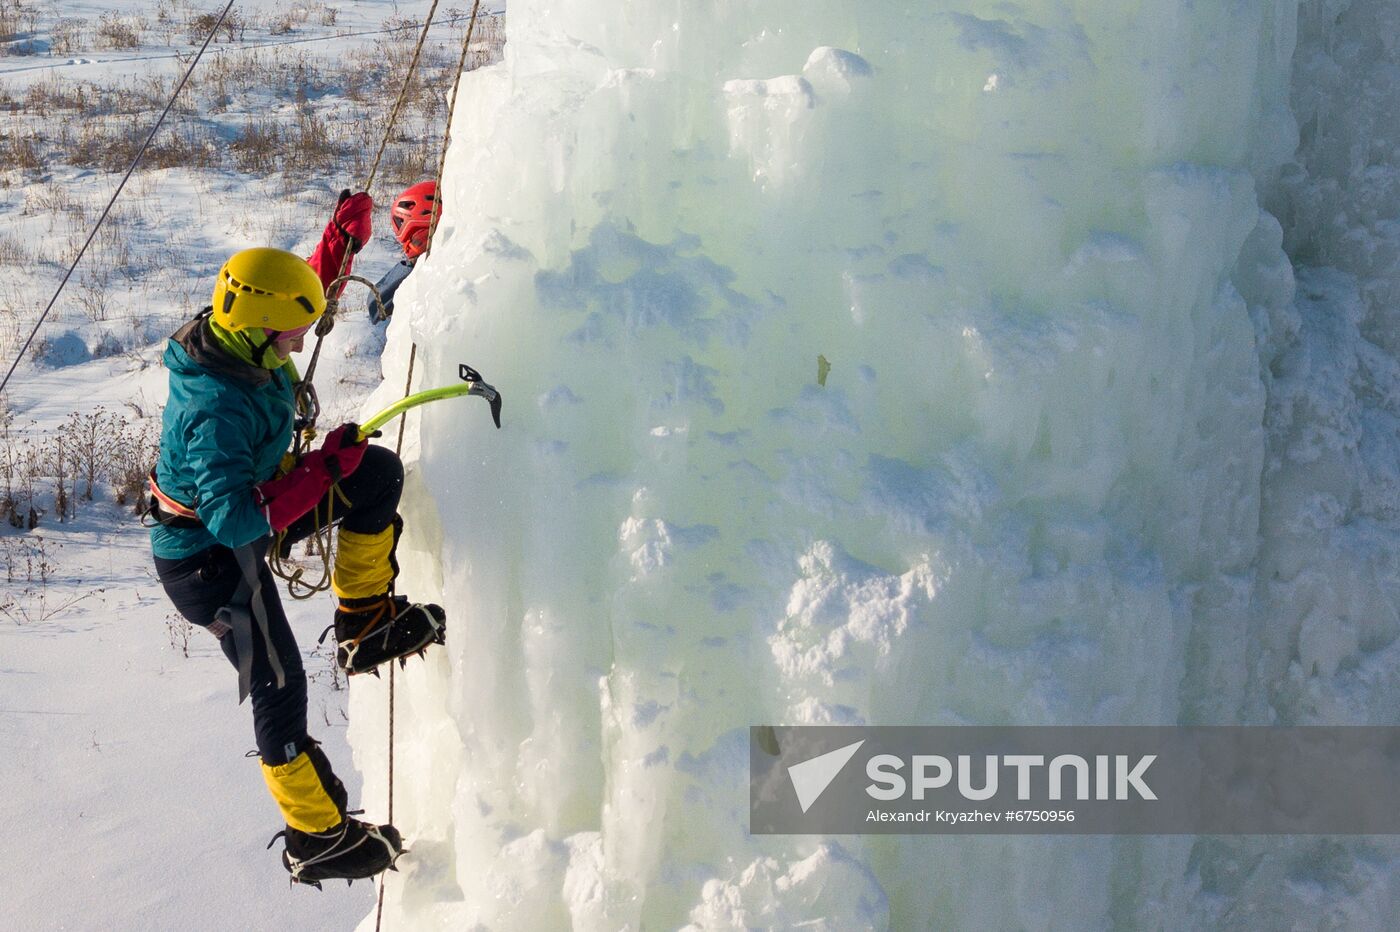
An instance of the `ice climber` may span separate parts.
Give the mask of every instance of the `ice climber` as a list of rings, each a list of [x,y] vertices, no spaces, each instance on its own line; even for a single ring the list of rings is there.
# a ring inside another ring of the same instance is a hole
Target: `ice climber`
[[[298,882],[370,877],[392,866],[403,846],[394,826],[369,824],[347,816],[347,793],[318,744],[307,733],[307,683],[298,646],[283,610],[266,557],[271,547],[289,547],[334,519],[339,525],[331,583],[339,602],[333,621],[339,666],[355,674],[443,641],[445,616],[439,606],[415,604],[394,593],[396,543],[402,524],[397,512],[404,470],[395,453],[360,438],[356,424],[340,425],[319,446],[294,462],[288,452],[296,416],[293,389],[299,375],[289,356],[302,348],[305,333],[326,310],[325,286],[336,277],[347,248],[353,253],[370,237],[370,196],[346,191],[310,262],[283,250],[256,247],[235,253],[219,271],[211,304],[173,335],[164,354],[171,389],[164,413],[159,458],[151,477],[154,563],[166,593],[185,619],[212,632],[239,675],[240,699],[251,694],[255,736],[264,779],[286,822],[283,863]]]
[[[395,199],[391,208],[391,222],[395,235],[405,256],[383,276],[376,285],[383,311],[372,294],[369,299],[368,309],[371,322],[376,323],[392,316],[394,294],[412,270],[419,257],[426,249],[434,222],[434,211],[440,211],[440,204],[437,200],[437,183],[431,179],[414,184],[406,189]]]

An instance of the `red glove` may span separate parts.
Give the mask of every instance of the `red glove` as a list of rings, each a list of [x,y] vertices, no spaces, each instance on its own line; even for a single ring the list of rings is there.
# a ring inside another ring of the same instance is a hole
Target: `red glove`
[[[371,196],[364,191],[352,195],[348,188],[341,192],[332,222],[344,236],[350,240],[352,253],[358,253],[372,235],[372,216],[374,205]]]
[[[339,477],[348,476],[358,468],[369,445],[367,439],[359,440],[359,427],[353,421],[337,427],[327,435],[319,452],[323,452],[335,459],[339,470]],[[379,436],[377,431],[373,436]]]
[[[369,194],[362,192],[353,194],[346,188],[341,193],[334,216],[324,229],[321,239],[308,261],[320,278],[324,289],[340,275],[351,273],[354,258],[347,259],[347,248],[351,257],[359,251],[372,235],[372,222],[373,202]],[[335,297],[344,289],[343,284]]]
[[[254,488],[254,499],[274,531],[282,531],[314,508],[340,478],[351,473],[359,466],[369,442],[358,440],[359,426],[349,423],[337,428],[326,436],[321,448],[305,455],[289,473],[260,484]]]

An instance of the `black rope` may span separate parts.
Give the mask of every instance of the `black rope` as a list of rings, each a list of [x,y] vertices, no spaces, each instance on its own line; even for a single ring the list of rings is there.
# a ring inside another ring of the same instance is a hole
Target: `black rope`
[[[138,165],[210,42],[236,0],[230,0],[211,28],[202,45],[174,90],[164,109],[134,158],[82,247],[66,272],[55,293],[35,324],[33,329],[0,384],[0,392],[4,389],[24,355],[28,350],[44,321],[54,305],[70,277],[90,245],[124,187]]]

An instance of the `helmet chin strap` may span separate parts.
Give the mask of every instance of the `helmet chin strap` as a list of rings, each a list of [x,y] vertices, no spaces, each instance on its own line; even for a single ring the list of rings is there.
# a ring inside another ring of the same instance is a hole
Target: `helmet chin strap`
[[[276,341],[276,337],[264,329],[262,332],[265,337],[264,341],[260,344],[249,334],[245,330],[245,336],[253,353],[253,364],[261,368],[267,368],[264,363],[266,353]]]

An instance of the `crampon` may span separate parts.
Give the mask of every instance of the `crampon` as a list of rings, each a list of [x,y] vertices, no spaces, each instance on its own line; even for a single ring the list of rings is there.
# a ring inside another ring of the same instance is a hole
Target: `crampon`
[[[374,825],[347,817],[339,824],[324,832],[303,832],[290,827],[277,833],[269,843],[268,848],[280,837],[285,838],[286,846],[281,860],[291,876],[291,882],[322,889],[321,881],[333,879],[345,879],[349,885],[355,880],[373,877],[385,870],[396,870],[395,862],[405,852],[399,832],[391,825]]]
[[[348,675],[375,671],[378,666],[389,660],[398,659],[402,666],[412,654],[423,655],[428,646],[445,643],[445,611],[435,604],[410,603],[406,597],[386,595],[369,599],[342,601],[333,624],[337,641],[337,663]]]

